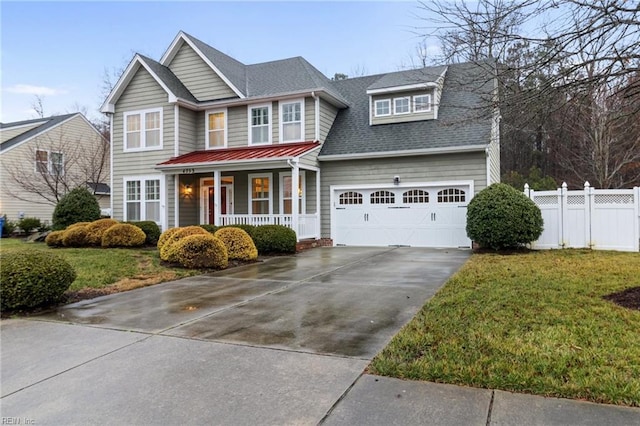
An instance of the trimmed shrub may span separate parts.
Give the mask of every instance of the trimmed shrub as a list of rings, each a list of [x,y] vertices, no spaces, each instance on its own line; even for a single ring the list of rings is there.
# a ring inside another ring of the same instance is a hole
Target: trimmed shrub
[[[86,225],[87,235],[87,244],[94,246],[100,246],[102,243],[102,238],[105,231],[111,227],[119,223],[117,220],[111,219],[99,219]]]
[[[79,225],[70,227],[63,232],[62,240],[63,246],[68,247],[84,247],[88,245],[88,234],[87,225]]]
[[[28,217],[22,219],[18,221],[18,227],[27,234],[29,234],[33,231],[43,226],[39,218],[32,217]]]
[[[220,228],[226,228],[230,227],[237,228],[244,230],[251,237],[253,232],[256,228],[256,226],[252,225],[240,224],[236,224],[238,225],[228,225]]]
[[[229,259],[236,260],[242,260],[247,261],[256,259],[258,255],[257,249],[252,239],[247,232],[239,228],[233,227],[227,227],[219,229],[215,232],[214,236],[223,242],[227,250]]]
[[[65,231],[52,231],[46,236],[45,241],[46,245],[52,247],[62,247],[63,245],[63,238]]]
[[[159,251],[162,247],[171,236],[181,228],[177,227],[175,228],[170,228],[163,232],[160,236],[158,240],[157,245]]]
[[[102,247],[134,247],[141,246],[144,244],[146,237],[145,233],[138,227],[130,224],[119,223],[108,228],[103,234],[101,243]]]
[[[466,229],[468,236],[482,247],[497,250],[520,247],[538,239],[543,229],[543,220],[540,210],[535,203],[522,193],[508,185],[500,183],[496,183],[479,192],[469,203],[467,213],[467,224]]]
[[[90,225],[89,224],[93,222],[79,222],[72,224],[68,226],[65,230],[68,230],[74,228],[74,227]]]
[[[156,222],[152,221],[138,221],[134,222],[126,222],[138,227],[144,232],[146,237],[145,241],[145,245],[153,245],[157,244],[161,234],[160,229]]]
[[[255,227],[253,231],[252,237],[259,253],[261,254],[276,253],[295,253],[297,239],[295,231],[283,225],[263,225]]]
[[[85,188],[79,187],[74,189],[67,194],[59,201],[54,210],[53,217],[53,230],[59,230],[64,229],[70,225],[79,222],[91,222],[100,219],[100,209],[97,199]]]
[[[39,250],[32,250],[28,249],[0,254],[0,262],[3,266],[0,270],[0,302],[2,310],[21,308],[29,308],[60,301],[64,293],[76,278],[76,273],[70,264],[60,256],[56,254]]]
[[[189,226],[185,227],[179,228],[168,237],[160,249],[159,255],[162,260],[169,262],[176,262],[177,260],[169,254],[174,253],[171,249],[171,247],[174,243],[183,238],[192,235],[210,235],[208,232],[199,226]]]
[[[227,267],[228,263],[228,257],[227,250],[223,242],[209,233],[204,234],[195,234],[186,236],[164,247],[170,246],[169,252],[169,256],[182,266],[186,268],[213,268],[222,269]]]
[[[214,234],[220,227],[214,225],[208,224],[201,224],[199,226],[207,231],[212,234]]]

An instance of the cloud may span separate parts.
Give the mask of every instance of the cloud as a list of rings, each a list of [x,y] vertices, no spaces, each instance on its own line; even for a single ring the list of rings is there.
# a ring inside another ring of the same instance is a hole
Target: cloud
[[[42,86],[38,86],[26,84],[16,84],[16,85],[8,87],[5,89],[7,92],[19,94],[39,95],[42,96],[51,96],[62,95],[68,93],[66,90],[59,89]]]

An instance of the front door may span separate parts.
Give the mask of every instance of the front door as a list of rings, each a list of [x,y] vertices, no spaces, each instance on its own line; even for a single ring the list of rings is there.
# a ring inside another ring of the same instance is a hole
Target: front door
[[[215,201],[214,186],[210,185],[203,185],[201,192],[201,204],[200,222],[204,224],[214,224],[216,211],[215,208]],[[232,185],[221,185],[221,214],[231,214],[232,212],[231,202],[232,198]]]
[[[214,224],[215,210],[215,204],[214,187],[208,187],[208,224]],[[221,214],[227,214],[227,199],[228,187],[222,185],[221,190]]]

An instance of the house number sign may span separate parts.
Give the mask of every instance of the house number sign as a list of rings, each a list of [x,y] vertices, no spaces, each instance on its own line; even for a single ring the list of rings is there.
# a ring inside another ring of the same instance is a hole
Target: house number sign
[[[182,169],[182,174],[193,174],[195,173],[195,169],[191,168],[184,168],[186,169]]]

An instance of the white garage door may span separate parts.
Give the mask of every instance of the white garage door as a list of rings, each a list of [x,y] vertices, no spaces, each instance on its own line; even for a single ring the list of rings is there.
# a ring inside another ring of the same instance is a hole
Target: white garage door
[[[470,247],[471,243],[466,234],[466,209],[471,193],[470,184],[460,184],[433,186],[424,184],[413,186],[394,187],[334,189],[332,220],[334,245],[372,246],[462,247]]]

